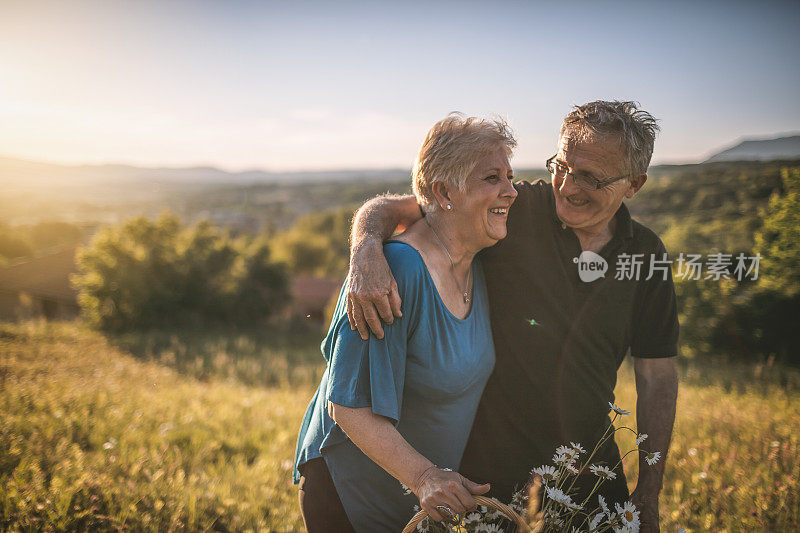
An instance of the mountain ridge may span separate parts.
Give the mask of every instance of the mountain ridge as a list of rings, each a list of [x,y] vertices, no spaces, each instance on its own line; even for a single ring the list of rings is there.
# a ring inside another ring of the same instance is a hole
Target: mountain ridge
[[[800,133],[775,137],[743,137],[735,145],[717,152],[702,162],[743,161],[765,161],[781,159],[795,159],[800,158]]]

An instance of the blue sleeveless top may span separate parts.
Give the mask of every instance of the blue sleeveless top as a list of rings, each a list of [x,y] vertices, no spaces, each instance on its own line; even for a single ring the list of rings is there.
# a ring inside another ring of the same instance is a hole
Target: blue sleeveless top
[[[366,342],[350,327],[346,312],[346,281],[340,293],[330,328],[321,348],[328,365],[301,425],[294,465],[294,483],[300,481],[297,467],[314,458],[324,457],[348,517],[358,532],[399,531],[413,515],[413,507],[419,503],[414,494],[404,494],[400,483],[360,451],[327,413],[327,402],[354,408],[370,407],[374,413],[390,419],[409,444],[439,467],[457,470],[466,444],[478,403],[495,361],[483,272],[477,257],[472,264],[474,282],[472,310],[465,319],[458,319],[446,308],[418,251],[407,243],[389,240],[384,246],[384,252],[397,283],[402,303],[403,316],[384,328],[384,340],[371,336]]]

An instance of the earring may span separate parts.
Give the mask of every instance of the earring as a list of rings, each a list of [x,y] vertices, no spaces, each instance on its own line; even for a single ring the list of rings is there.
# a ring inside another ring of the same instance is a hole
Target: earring
[[[446,209],[448,210],[452,210],[452,205],[448,203],[447,205],[446,203]]]

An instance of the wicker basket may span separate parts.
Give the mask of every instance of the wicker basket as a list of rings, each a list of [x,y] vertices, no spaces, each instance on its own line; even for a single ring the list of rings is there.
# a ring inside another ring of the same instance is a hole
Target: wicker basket
[[[521,533],[529,533],[530,529],[524,519],[512,509],[506,505],[496,500],[482,496],[475,496],[474,498],[477,504],[495,509],[503,513],[513,522],[517,525],[517,531]],[[420,522],[429,514],[425,511],[419,511],[409,522],[404,528],[402,533],[412,533]]]

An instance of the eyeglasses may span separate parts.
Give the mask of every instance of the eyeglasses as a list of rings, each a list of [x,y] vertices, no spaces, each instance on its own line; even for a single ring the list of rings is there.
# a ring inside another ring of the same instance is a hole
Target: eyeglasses
[[[546,160],[546,167],[554,178],[563,179],[568,175],[572,176],[575,183],[579,188],[586,190],[593,191],[601,189],[612,183],[630,177],[627,175],[604,180],[599,180],[591,176],[582,174],[578,175],[568,172],[568,167],[555,161],[557,154]]]

